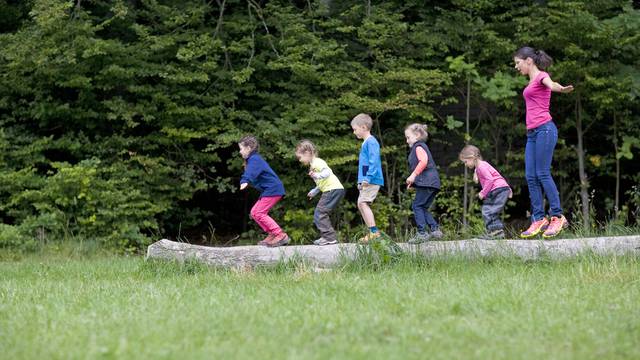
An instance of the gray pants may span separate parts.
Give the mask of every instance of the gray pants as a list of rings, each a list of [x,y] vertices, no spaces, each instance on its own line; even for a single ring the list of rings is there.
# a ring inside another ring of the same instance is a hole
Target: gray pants
[[[314,223],[321,234],[322,237],[328,240],[338,240],[335,230],[332,225],[330,215],[332,211],[336,208],[345,194],[345,189],[335,189],[322,193],[322,194],[314,212]]]
[[[484,198],[482,208],[482,214],[487,231],[493,231],[503,229],[504,226],[500,218],[509,196],[510,190],[508,187],[502,187],[493,190]]]

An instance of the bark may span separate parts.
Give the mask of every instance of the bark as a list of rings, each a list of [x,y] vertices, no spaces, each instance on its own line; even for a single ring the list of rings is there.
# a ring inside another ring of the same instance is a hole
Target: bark
[[[469,200],[468,168],[464,165],[464,178],[463,201],[463,225],[465,228],[468,224],[468,215],[469,203],[468,198]],[[465,144],[468,144],[470,135],[470,96],[471,80],[468,76],[466,87],[466,108],[465,123],[466,127],[465,138]]]
[[[619,237],[602,237],[578,239],[563,239],[546,241],[538,240],[502,240],[498,241],[484,240],[432,241],[418,245],[398,244],[403,251],[418,254],[427,257],[458,256],[482,257],[486,256],[517,257],[524,259],[535,259],[545,256],[555,259],[573,257],[580,254],[617,255],[631,254],[640,255],[640,235]],[[146,258],[172,260],[181,262],[192,259],[214,266],[237,268],[249,268],[257,266],[274,265],[280,262],[299,259],[321,268],[336,266],[343,261],[351,260],[357,257],[359,245],[351,243],[323,246],[306,245],[272,248],[260,246],[212,247],[195,245],[163,239],[149,246]]]
[[[581,206],[583,222],[583,226],[587,231],[590,227],[589,200],[589,195],[588,190],[589,186],[585,168],[585,153],[583,139],[584,141],[584,135],[581,112],[582,110],[580,96],[578,94],[576,102],[576,119],[577,141],[577,148],[578,162],[580,185],[580,190]]]
[[[614,146],[615,162],[615,190],[614,211],[614,215],[616,219],[618,218],[619,210],[620,177],[621,173],[620,164],[620,159],[618,155],[618,128],[616,112],[614,111],[613,115],[614,129],[613,142]]]

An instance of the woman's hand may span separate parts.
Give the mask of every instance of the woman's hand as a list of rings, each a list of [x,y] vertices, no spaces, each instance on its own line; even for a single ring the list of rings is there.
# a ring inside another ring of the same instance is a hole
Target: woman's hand
[[[563,93],[569,93],[573,91],[574,89],[573,85],[564,86],[557,84],[559,85],[559,89],[558,92]]]

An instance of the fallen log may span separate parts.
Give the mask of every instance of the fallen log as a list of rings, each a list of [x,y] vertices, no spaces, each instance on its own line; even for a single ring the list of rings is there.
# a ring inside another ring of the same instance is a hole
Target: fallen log
[[[640,255],[640,235],[630,236],[548,240],[484,240],[432,241],[417,245],[402,243],[397,245],[404,251],[429,257],[444,256],[513,256],[525,259],[535,259],[545,256],[554,259],[572,257],[586,253],[602,255],[616,255],[633,254]],[[213,266],[241,268],[275,264],[298,259],[308,262],[318,267],[333,267],[342,261],[356,258],[360,245],[349,243],[325,246],[302,245],[273,248],[259,246],[209,247],[163,239],[152,244],[148,248],[146,258],[183,261],[193,259]]]

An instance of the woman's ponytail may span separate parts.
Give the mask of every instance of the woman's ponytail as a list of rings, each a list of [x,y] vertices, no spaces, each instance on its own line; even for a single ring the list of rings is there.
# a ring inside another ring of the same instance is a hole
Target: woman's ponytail
[[[544,70],[545,69],[552,65],[553,61],[553,60],[545,51],[541,50],[536,50],[536,55],[535,62],[538,67],[539,68]]]

